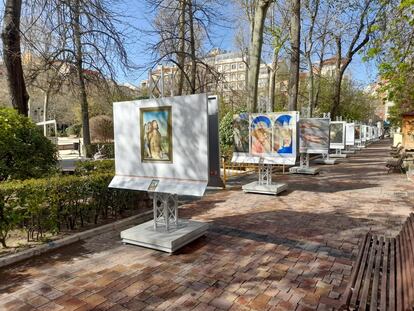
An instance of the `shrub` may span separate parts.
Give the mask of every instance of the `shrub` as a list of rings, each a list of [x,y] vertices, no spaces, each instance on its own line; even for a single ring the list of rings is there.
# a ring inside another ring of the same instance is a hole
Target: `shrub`
[[[114,137],[114,135],[113,122],[111,117],[104,115],[100,115],[94,117],[90,119],[90,126],[91,140],[94,142],[101,142],[105,143],[108,142],[113,141]]]
[[[55,233],[65,230],[72,230],[90,224],[97,224],[99,220],[111,217],[117,218],[127,210],[133,210],[143,204],[147,204],[147,194],[135,191],[111,189],[107,187],[113,176],[113,173],[95,173],[84,176],[60,176],[51,178],[4,182],[0,184],[0,243],[5,247],[8,234],[11,230],[20,228],[26,230],[28,240],[33,240],[41,238],[45,232]]]
[[[102,160],[97,160],[79,161],[76,163],[76,167],[75,172],[78,175],[87,175],[95,173],[102,173],[115,174],[115,161],[112,159],[104,159]]]
[[[81,136],[82,126],[81,124],[74,124],[68,127],[67,127],[65,131],[68,136],[72,136],[79,137]]]
[[[17,113],[14,109],[8,108],[0,108],[0,181],[11,179],[21,179],[41,177],[49,173],[56,168],[57,156],[56,146],[46,138],[35,124],[28,118]]]

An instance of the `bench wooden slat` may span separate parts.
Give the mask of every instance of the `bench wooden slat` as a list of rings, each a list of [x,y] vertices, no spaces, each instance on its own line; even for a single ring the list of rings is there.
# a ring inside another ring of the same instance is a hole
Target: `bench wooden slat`
[[[409,262],[408,266],[410,267],[411,283],[409,284],[411,291],[412,295],[410,299],[409,303],[414,310],[414,213],[411,213],[410,217],[407,223],[407,228],[408,236],[407,236],[409,247]]]
[[[396,241],[396,293],[396,309],[397,311],[401,311],[403,310],[402,291],[402,285],[403,283],[402,276],[401,255],[401,251],[400,236],[397,236]]]
[[[354,285],[357,279],[358,274],[364,253],[366,243],[370,243],[370,235],[366,234],[359,249],[355,265],[353,268],[350,280],[343,296],[341,300],[342,300],[342,305],[344,306],[348,305],[351,295],[353,291]]]
[[[403,257],[403,264],[406,276],[405,280],[404,287],[406,294],[404,294],[404,304],[406,309],[409,310],[411,303],[414,299],[414,293],[412,288],[414,281],[414,275],[412,267],[414,263],[414,260],[412,254],[411,243],[410,238],[409,223],[407,222],[404,227],[401,237],[402,239],[404,256]]]
[[[366,242],[361,263],[360,269],[358,269],[358,273],[357,278],[353,287],[351,300],[350,302],[350,306],[354,308],[355,308],[358,298],[361,285],[365,269],[365,267],[367,260],[371,243],[372,237],[370,234],[367,234],[367,242]]]
[[[367,270],[365,275],[364,280],[361,296],[359,305],[359,309],[365,310],[367,303],[368,295],[371,283],[372,273],[376,253],[377,245],[377,236],[374,236],[372,240],[372,244],[370,249],[370,253],[369,257]]]
[[[405,240],[405,228],[403,228],[403,229],[399,236],[401,250],[401,263],[402,279],[401,283],[402,289],[402,300],[403,310],[407,310],[408,306],[408,302],[407,299],[409,296],[408,286],[409,282],[408,268],[407,253],[406,245]]]
[[[374,271],[372,285],[371,297],[370,304],[370,310],[373,311],[377,311],[378,299],[378,292],[380,275],[380,271],[381,259],[383,258],[383,254],[384,238],[380,237],[376,246],[376,252],[374,266]]]
[[[396,269],[395,256],[396,252],[395,248],[396,246],[396,242],[394,238],[391,241],[390,262],[390,275],[389,296],[389,305],[390,311],[394,311],[395,310],[396,302],[396,286],[395,282],[396,274]]]
[[[381,278],[380,305],[380,310],[382,311],[386,311],[387,309],[387,283],[389,270],[388,269],[388,258],[390,239],[386,237],[385,242],[384,255],[382,259],[382,274]]]

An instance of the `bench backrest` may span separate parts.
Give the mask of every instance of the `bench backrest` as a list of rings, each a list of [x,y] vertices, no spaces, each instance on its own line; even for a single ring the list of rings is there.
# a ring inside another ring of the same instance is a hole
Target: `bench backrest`
[[[397,283],[396,290],[396,296],[397,310],[414,310],[414,214],[413,212],[404,224],[402,229],[396,239],[396,279]]]

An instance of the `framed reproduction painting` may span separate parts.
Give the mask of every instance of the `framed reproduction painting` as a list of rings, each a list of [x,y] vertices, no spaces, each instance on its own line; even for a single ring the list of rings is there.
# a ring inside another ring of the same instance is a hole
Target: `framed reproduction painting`
[[[141,162],[157,162],[161,161],[166,162],[172,162],[173,149],[172,138],[172,120],[171,105],[162,107],[140,108],[140,124],[141,158]]]

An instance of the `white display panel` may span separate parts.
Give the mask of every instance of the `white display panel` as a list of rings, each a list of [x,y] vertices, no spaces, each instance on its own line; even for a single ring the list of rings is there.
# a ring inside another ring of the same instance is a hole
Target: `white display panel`
[[[351,146],[355,145],[355,124],[353,123],[347,123],[346,126],[345,134],[346,136],[345,142],[346,146]]]
[[[330,148],[333,149],[344,149],[345,147],[345,135],[346,127],[345,129],[346,122],[340,121],[331,121],[330,126]]]
[[[208,155],[208,121],[207,98],[205,94],[194,95],[114,103],[115,166],[116,176],[108,187],[137,190],[170,193],[181,195],[203,196],[207,184],[209,174]],[[149,151],[148,143],[142,143],[146,134],[146,127],[153,117],[160,118],[159,133],[159,147]],[[163,125],[164,115],[157,114],[159,110],[163,113],[171,112],[171,136],[168,136],[167,126]]]
[[[367,137],[368,133],[366,132],[368,132],[367,127],[366,125],[361,125],[361,142],[365,142],[367,141]]]
[[[296,163],[297,149],[297,132],[298,112],[274,112],[276,113],[249,114],[234,115],[234,125],[235,123],[234,136],[235,146],[232,161],[238,163],[255,163],[289,165],[293,165]],[[248,117],[249,123],[249,137],[248,144],[244,141],[245,135],[240,133],[246,133],[245,124]]]

